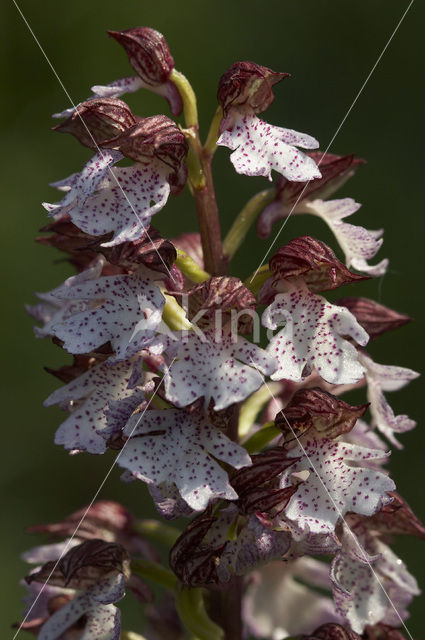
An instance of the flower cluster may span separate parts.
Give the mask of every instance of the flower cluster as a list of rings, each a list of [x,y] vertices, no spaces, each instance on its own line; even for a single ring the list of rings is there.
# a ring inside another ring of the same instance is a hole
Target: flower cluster
[[[236,62],[221,76],[217,95],[219,104],[204,146],[199,139],[195,93],[186,79],[177,69],[164,37],[153,29],[142,27],[109,33],[124,48],[136,75],[93,88],[93,95],[75,108],[54,115],[66,119],[54,129],[71,134],[94,154],[80,171],[53,184],[64,196],[57,204],[43,204],[51,219],[40,242],[64,251],[77,272],[50,292],[38,294],[39,304],[27,308],[37,321],[36,336],[49,338],[75,358],[72,364],[51,372],[64,384],[47,398],[45,406],[58,405],[67,414],[54,439],[71,453],[101,454],[113,448],[124,482],[141,481],[147,485],[158,512],[164,519],[191,518],[184,531],[158,521],[135,520],[123,506],[99,501],[57,523],[32,528],[62,540],[26,552],[25,559],[36,566],[25,579],[29,590],[21,628],[36,633],[41,640],[138,638],[137,633],[121,631],[119,610],[115,605],[129,588],[146,609],[146,638],[185,638],[186,630],[198,638],[271,638],[399,640],[411,598],[420,592],[415,580],[388,545],[394,535],[405,534],[425,537],[425,530],[397,491],[387,469],[388,443],[400,448],[398,436],[416,425],[407,415],[395,415],[383,393],[399,389],[419,375],[406,368],[376,363],[364,349],[369,341],[411,319],[367,298],[344,296],[334,305],[322,294],[386,272],[388,259],[369,265],[382,244],[382,230],[372,231],[343,221],[361,206],[349,198],[329,199],[363,161],[317,151],[319,143],[309,135],[269,124],[258,117],[273,102],[273,86],[288,76],[251,62]],[[259,237],[268,237],[274,223],[293,214],[319,215],[331,229],[346,261],[341,262],[330,247],[308,235],[287,241],[246,283],[227,272],[229,262],[256,218]],[[231,149],[230,159],[237,173],[274,179],[273,187],[255,196],[239,214],[223,243],[212,174],[212,157],[220,145]],[[187,186],[193,195],[201,231],[166,240],[151,224],[151,218]],[[144,88],[165,97],[174,117],[184,114],[184,127],[165,115],[136,116],[120,96]],[[366,388],[366,403],[354,406],[339,397],[354,388]],[[169,545],[169,569],[153,546],[151,540]],[[144,580],[159,584],[167,594],[158,602]]]

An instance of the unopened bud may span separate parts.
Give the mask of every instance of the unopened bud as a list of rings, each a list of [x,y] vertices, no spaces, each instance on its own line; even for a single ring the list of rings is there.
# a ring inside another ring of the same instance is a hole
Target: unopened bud
[[[88,100],[80,104],[66,121],[53,128],[53,130],[74,135],[82,145],[92,148],[95,148],[106,141],[114,138],[125,131],[136,123],[136,119],[127,104],[121,100],[112,98],[95,99]]]
[[[146,27],[136,27],[122,31],[108,31],[108,34],[117,40],[124,48],[129,58],[129,62],[138,75],[149,85],[154,86],[162,84],[167,81],[174,66],[174,60],[169,50],[168,45],[163,35],[154,29]]]
[[[257,221],[257,232],[260,237],[265,238],[269,236],[273,226],[277,221],[288,217],[298,205],[302,206],[304,201],[318,198],[326,200],[346,182],[349,178],[353,176],[358,166],[366,162],[360,158],[355,158],[353,154],[345,156],[338,156],[334,154],[313,151],[306,153],[317,165],[321,173],[321,177],[307,182],[294,182],[287,179],[283,176],[279,176],[276,181],[276,198],[263,209]]]
[[[338,624],[334,623],[329,623],[323,625],[319,628],[314,631],[312,635],[304,636],[306,635],[301,636],[300,640],[361,640],[361,637],[356,633]]]
[[[348,308],[350,312],[354,315],[359,323],[366,331],[369,335],[371,339],[377,338],[387,331],[395,329],[408,323],[412,320],[409,316],[402,314],[372,300],[361,297],[346,297],[337,301],[337,304]]]
[[[232,64],[226,72],[220,77],[217,95],[218,101],[222,108],[225,116],[231,107],[235,107],[241,105],[247,106],[257,114],[261,113],[267,109],[274,99],[272,86],[291,74],[285,73],[280,73],[252,62],[245,61]]]
[[[276,279],[290,279],[302,277],[309,288],[313,292],[319,292],[334,289],[348,283],[370,278],[352,272],[339,261],[331,249],[324,243],[310,236],[304,236],[290,241],[287,245],[279,249],[269,262],[270,269],[276,275]]]
[[[112,141],[114,149],[118,149],[124,155],[138,162],[146,163],[155,158],[170,166],[175,172],[179,171],[188,151],[188,146],[184,135],[174,121],[163,115],[158,115],[143,119]],[[110,146],[107,140],[102,146]]]
[[[377,624],[372,626],[366,626],[364,634],[362,637],[366,640],[406,640],[406,637],[402,634],[400,630],[382,623]]]
[[[366,411],[368,404],[352,406],[333,395],[319,388],[310,388],[297,391],[284,411],[278,413],[275,419],[275,424],[283,433],[285,443],[293,441],[313,429],[318,437],[329,438],[335,438],[350,431],[354,426],[356,422]]]
[[[58,561],[50,561],[46,563],[38,570],[25,578],[28,584],[34,581],[39,582],[47,582],[51,585],[72,589],[83,590],[116,573],[123,573],[129,578],[129,557],[126,551],[121,545],[97,539],[92,539],[72,548]]]

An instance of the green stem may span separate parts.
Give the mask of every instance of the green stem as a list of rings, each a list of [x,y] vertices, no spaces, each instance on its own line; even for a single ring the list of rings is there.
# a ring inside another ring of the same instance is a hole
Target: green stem
[[[120,640],[148,640],[143,636],[139,634],[132,631],[122,631],[120,636]]]
[[[244,284],[249,290],[255,294],[259,294],[258,293],[264,283],[272,274],[270,270],[268,265],[264,265],[259,269],[258,269],[256,273],[248,277]]]
[[[242,595],[242,577],[235,577],[233,582],[231,588],[223,591],[210,591],[210,610],[214,620],[224,631],[224,636],[225,640],[242,640],[242,619],[241,615]]]
[[[264,385],[254,393],[241,405],[239,419],[239,437],[244,438],[248,433],[254,423],[257,416],[266,403],[270,401],[273,397],[274,392],[279,393],[281,389],[281,383],[275,382],[271,382]]]
[[[223,243],[223,253],[231,259],[243,242],[247,233],[259,214],[268,204],[274,200],[275,196],[275,189],[268,189],[262,191],[251,198],[238,215],[227,235]]]
[[[198,133],[199,128],[196,96],[187,78],[174,68],[169,78],[177,88],[182,99],[186,129],[184,132],[189,143],[190,151],[188,158],[188,164],[189,178],[194,195],[204,256],[205,270],[213,275],[223,275],[226,263],[223,258],[221,231],[212,175],[211,163],[212,157],[211,153],[205,152],[201,145]]]
[[[135,532],[147,539],[162,543],[170,547],[173,546],[179,536],[181,535],[181,531],[175,527],[163,523],[157,520],[151,519],[144,519],[135,522],[132,527]]]
[[[181,331],[187,329],[189,330],[193,328],[190,322],[187,318],[184,310],[173,297],[163,292],[166,302],[163,310],[162,319],[172,330]]]
[[[186,253],[182,250],[177,248],[177,258],[175,263],[182,273],[193,282],[198,283],[202,283],[210,278],[210,274],[205,271]]]
[[[141,559],[136,559],[131,564],[131,568],[134,573],[145,579],[148,579],[161,586],[169,590],[174,591],[177,581],[176,575],[158,563]]]
[[[190,588],[181,586],[176,588],[175,597],[175,603],[177,611],[181,620],[188,630],[195,635],[198,640],[224,640],[223,630],[211,620],[206,611],[204,601],[204,591],[199,588]]]
[[[192,127],[198,130],[198,116],[196,96],[191,85],[186,77],[180,72],[173,68],[169,79],[177,88],[182,99],[184,116],[187,128]]]
[[[219,130],[223,115],[222,109],[219,105],[212,120],[205,144],[204,145],[204,152],[212,156],[215,152],[217,148],[216,142],[219,136]]]
[[[194,188],[194,195],[203,250],[205,268],[212,276],[223,275],[226,270],[226,262],[223,256],[223,252],[221,235],[221,231],[212,173],[212,156],[204,153],[201,149],[201,166],[206,179],[206,184],[204,188],[198,189]]]
[[[242,445],[250,454],[258,452],[264,449],[264,447],[268,445],[270,441],[283,433],[275,426],[273,422],[267,423],[244,443]]]

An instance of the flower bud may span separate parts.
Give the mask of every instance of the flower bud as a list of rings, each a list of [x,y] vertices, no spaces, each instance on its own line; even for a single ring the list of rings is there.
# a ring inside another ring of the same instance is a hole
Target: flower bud
[[[388,626],[382,623],[377,624],[372,626],[368,626],[365,628],[365,632],[363,636],[364,640],[406,640],[405,636],[397,629],[393,627]]]
[[[261,113],[267,109],[274,100],[272,86],[291,74],[285,73],[280,73],[252,62],[245,61],[232,64],[226,72],[220,77],[217,95],[218,102],[222,106],[225,117],[229,109],[241,105],[247,106],[257,114]]]
[[[137,240],[124,242],[110,247],[104,247],[100,246],[99,250],[109,262],[122,268],[128,270],[134,270],[140,263],[152,270],[161,272],[168,275],[177,256],[176,249],[169,240],[162,238],[161,234],[151,225],[144,235]]]
[[[62,123],[53,128],[53,130],[74,135],[80,143],[87,147],[96,149],[96,147],[106,141],[114,138],[136,123],[136,119],[127,104],[121,100],[113,98],[100,98],[85,101],[78,105],[70,117]]]
[[[334,289],[351,282],[368,279],[369,277],[353,273],[346,268],[336,257],[332,250],[322,242],[309,236],[304,236],[290,241],[287,245],[279,249],[269,262],[270,270],[279,278],[288,279],[302,277],[309,288],[313,292],[319,292]]]
[[[240,497],[241,496],[280,475],[288,467],[295,463],[299,459],[291,458],[286,458],[286,453],[282,447],[276,447],[264,453],[255,454],[251,456],[252,461],[252,465],[242,468],[235,472],[231,480],[232,486]]]
[[[322,177],[309,182],[308,184],[300,182],[292,182],[287,180],[283,177],[279,179],[277,187],[282,201],[287,204],[292,204],[297,201],[302,192],[302,199],[311,199],[316,198],[327,199],[345,183],[349,178],[353,176],[358,166],[365,163],[365,159],[357,158],[353,154],[345,156],[340,156],[328,153],[323,154],[321,151],[311,151],[306,154],[312,158],[320,168]]]
[[[174,67],[174,60],[169,50],[168,45],[163,35],[154,29],[146,27],[137,27],[122,31],[108,31],[108,34],[117,40],[124,48],[129,58],[129,62],[138,75],[149,85],[154,86],[165,83]]]
[[[383,506],[380,511],[367,518],[354,514],[350,514],[350,520],[351,526],[357,530],[360,527],[365,527],[369,531],[377,531],[382,535],[390,536],[397,535],[407,535],[416,537],[421,539],[425,539],[425,527],[402,497],[396,491],[389,491],[388,495],[392,498],[391,502]]]
[[[285,442],[290,442],[303,435],[312,429],[322,438],[334,438],[351,431],[357,421],[366,411],[368,404],[352,406],[333,395],[319,388],[308,388],[297,391],[283,412],[278,413],[275,420],[275,424],[283,432]]]
[[[348,630],[340,625],[335,623],[328,623],[323,625],[319,628],[314,631],[312,635],[305,636],[301,636],[302,640],[361,640],[361,637],[356,633],[352,631]]]
[[[203,269],[204,267],[204,261],[202,249],[202,245],[201,241],[200,234],[195,232],[186,232],[172,239],[173,244],[179,249],[185,252],[190,257]]]
[[[128,157],[138,162],[146,163],[156,158],[172,168],[174,172],[178,172],[187,154],[188,146],[184,135],[174,122],[163,114],[143,119],[122,134],[111,141],[104,142],[103,146],[112,146]]]
[[[337,304],[348,308],[350,312],[354,315],[359,323],[366,331],[369,335],[371,339],[377,338],[387,331],[395,329],[408,323],[412,320],[409,316],[397,312],[372,300],[361,297],[346,297],[337,301]]]
[[[190,523],[179,537],[170,551],[169,560],[172,569],[179,579],[184,585],[197,586],[203,586],[207,584],[214,584],[218,582],[217,569],[217,563],[227,544],[227,542],[218,546],[202,544],[204,539],[216,519],[203,514]]]
[[[47,562],[37,571],[26,577],[26,581],[29,585],[32,581],[41,582],[46,582],[50,585],[79,590],[84,590],[115,573],[123,573],[129,578],[129,557],[126,551],[121,545],[97,539],[93,539],[71,548],[58,562],[52,561]]]
[[[312,200],[318,198],[326,200],[344,184],[347,180],[353,176],[358,166],[365,163],[363,159],[357,158],[353,155],[342,156],[318,151],[312,151],[306,153],[319,167],[321,174],[321,178],[317,178],[308,182],[293,182],[280,175],[276,181],[276,198],[264,208],[257,221],[257,234],[263,238],[270,236],[273,224],[291,214],[294,207],[306,200]]]

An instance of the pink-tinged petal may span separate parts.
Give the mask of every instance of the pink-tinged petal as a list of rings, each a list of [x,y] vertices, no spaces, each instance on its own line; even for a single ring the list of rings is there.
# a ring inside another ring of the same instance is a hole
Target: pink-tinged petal
[[[373,449],[378,449],[383,451],[387,451],[387,445],[367,423],[359,419],[352,430],[348,433],[344,435],[343,440],[346,442]],[[376,461],[376,465],[380,467],[383,461]]]
[[[175,116],[179,116],[182,111],[182,101],[179,93],[175,85],[168,80],[162,84],[156,86],[148,85],[141,78],[137,77],[127,77],[118,79],[106,85],[96,85],[91,88],[94,95],[90,96],[87,100],[99,98],[117,98],[127,93],[133,93],[141,89],[146,89],[165,98],[169,104],[171,111]],[[53,118],[62,118],[71,116],[74,112],[76,108],[72,107],[52,115]]]
[[[50,321],[50,332],[64,342],[64,348],[74,354],[90,353],[100,346],[110,341],[116,355],[110,361],[127,359],[142,349],[154,338],[156,330],[160,322],[165,299],[147,272],[141,271],[130,275],[107,276],[98,279],[56,289],[54,295],[59,299],[69,303],[73,301],[84,305],[83,309],[56,323]]]
[[[297,539],[293,538],[289,552],[285,555],[285,560],[295,560],[304,556],[329,555],[333,555],[342,548],[340,542],[335,533],[318,534],[316,533],[301,533],[301,538]],[[282,527],[284,522],[288,523],[288,521],[282,521]],[[326,579],[329,581],[329,574]],[[303,560],[307,561],[307,557]],[[322,588],[325,585],[321,584]]]
[[[339,553],[333,562],[331,575],[334,583],[334,599],[337,610],[354,631],[362,633],[366,625],[372,625],[382,621],[396,626],[400,626],[400,618],[405,619],[408,615],[406,608],[413,596],[420,593],[415,579],[407,570],[403,562],[381,541],[375,539],[368,542],[366,549],[368,553],[374,552],[374,560],[369,564],[347,553]],[[399,616],[395,613],[393,605],[398,612]]]
[[[396,391],[401,389],[406,386],[409,382],[419,377],[419,373],[407,368],[389,365],[382,365],[374,362],[366,353],[362,352],[360,357],[362,362],[366,368],[366,376],[378,383],[383,391]]]
[[[117,98],[126,93],[132,93],[142,88],[146,88],[146,85],[140,77],[125,77],[112,82],[107,85],[98,85],[91,87],[91,89],[95,95],[89,96],[86,101],[98,98]],[[57,119],[71,116],[76,110],[75,106],[53,114],[52,117]]]
[[[223,555],[234,561],[234,572],[238,575],[242,576],[259,567],[284,556],[290,546],[291,536],[289,532],[283,531],[274,531],[263,526],[255,516],[251,516],[246,527],[243,528],[236,541],[229,542]]]
[[[56,560],[65,552],[80,544],[81,542],[78,538],[72,539],[68,538],[62,542],[38,546],[26,551],[21,557],[25,561],[31,564],[43,564],[47,562]]]
[[[416,426],[416,422],[412,420],[406,415],[400,415],[396,416],[385,398],[384,391],[393,391],[401,389],[411,381],[417,378],[420,374],[412,370],[398,366],[382,365],[376,363],[368,356],[364,352],[360,356],[360,360],[365,367],[368,391],[367,393],[370,404],[370,410],[372,417],[372,426],[380,430],[395,447],[402,448],[402,446],[396,438],[394,433],[403,433],[412,429]]]
[[[60,596],[65,597],[64,602],[68,598],[74,595],[74,591],[41,583],[33,582],[29,584],[23,579],[19,584],[27,589],[27,593],[22,600],[25,606],[23,613],[26,622],[22,624],[22,629],[29,630],[36,627],[38,631],[41,626],[50,615],[49,606],[49,601],[53,598]],[[38,570],[34,568],[34,573]]]
[[[335,384],[350,384],[358,381],[364,375],[364,368],[359,362],[356,348],[342,336],[349,336],[362,346],[368,342],[368,335],[348,309],[330,304],[322,297],[304,290],[296,290],[285,294],[279,294],[263,314],[262,321],[265,327],[274,330],[283,324],[283,328],[272,338],[266,351],[277,360],[278,369],[270,376],[274,380],[286,379],[298,381],[310,373],[313,367],[325,381]]]
[[[232,119],[232,128],[223,132],[217,141],[217,145],[227,147],[233,151],[230,158],[236,172],[251,176],[263,176],[271,180],[271,172],[273,169],[291,181],[304,181],[322,177],[315,163],[310,157],[296,149],[296,145],[310,150],[318,146],[318,142],[309,135],[271,125],[253,116],[235,113]]]
[[[233,442],[200,415],[182,410],[168,409],[159,411],[153,410],[147,411],[142,417],[136,413],[129,421],[124,431],[124,435],[131,436],[121,454],[118,463],[131,472],[134,476],[150,485],[161,486],[177,485],[182,497],[193,510],[202,511],[207,507],[209,501],[214,498],[234,499],[238,496],[231,486],[226,472],[211,456],[227,463],[236,469],[251,464],[251,459],[245,450]]]
[[[128,93],[133,93],[142,88],[148,88],[148,86],[139,76],[131,76],[118,79],[109,83],[106,85],[95,85],[91,87],[94,95],[93,97],[105,97],[116,98]],[[151,89],[150,85],[148,89]]]
[[[158,485],[148,485],[149,491],[156,508],[161,516],[168,520],[172,520],[181,517],[188,517],[192,516],[194,512],[182,498],[181,498],[179,490],[175,484],[166,483],[162,483]]]
[[[141,78],[135,77],[125,77],[112,82],[107,85],[96,85],[91,88],[94,94],[89,99],[100,97],[107,97],[116,98],[128,93],[132,93],[142,88],[157,94],[166,99],[169,104],[172,114],[176,116],[180,115],[182,111],[182,101],[179,93],[176,87],[172,82],[167,80],[162,84],[154,86],[146,84]],[[54,117],[64,117],[59,114],[54,114]]]
[[[96,638],[103,640],[119,640],[120,634],[120,611],[111,604],[101,604],[101,591],[105,590],[105,599],[110,603],[112,598],[120,599],[123,595],[122,591],[110,591],[109,586],[109,580],[105,580],[100,583],[91,587],[68,602],[51,616],[43,626],[38,636],[39,640],[59,640],[64,632],[77,622],[83,615],[87,616],[81,639],[92,640]]]
[[[306,183],[289,181],[284,178],[278,178],[276,185],[276,199],[262,210],[257,222],[257,232],[260,237],[269,237],[273,224],[279,220],[285,218],[290,214],[303,213],[305,201],[319,198],[327,199],[345,183],[349,178],[353,176],[358,165],[363,164],[365,161],[352,155],[342,156],[316,151],[312,151],[307,154],[318,164],[322,177]]]
[[[243,599],[243,617],[250,633],[256,638],[274,640],[304,633],[312,633],[317,627],[326,622],[332,621],[339,622],[340,618],[335,612],[332,600],[297,582],[294,578],[304,558],[294,563],[273,562],[254,573]]]
[[[58,294],[71,288],[77,287],[86,282],[99,277],[101,273],[104,262],[102,258],[95,260],[92,266],[78,274],[67,279],[63,284],[49,292],[35,294],[42,302],[36,305],[26,307],[27,312],[38,321],[44,323],[44,327],[34,327],[35,337],[44,337],[49,335],[53,335],[52,328],[55,324],[65,322],[68,318],[77,313],[84,311],[87,307],[87,302],[82,300],[72,300],[68,301],[61,299]]]
[[[98,605],[88,612],[83,637],[82,635],[81,640],[119,640],[121,636],[121,613],[118,608],[111,604],[109,605]]]
[[[384,259],[375,265],[369,265],[367,261],[375,256],[383,242],[382,235],[384,230],[370,231],[362,227],[343,222],[341,220],[355,213],[362,206],[350,198],[329,201],[317,200],[306,202],[303,209],[306,213],[311,213],[320,217],[326,222],[334,234],[345,256],[347,267],[352,267],[373,276],[383,275],[386,271],[389,261]]]
[[[105,149],[99,152],[88,161],[80,173],[75,173],[64,179],[50,185],[57,188],[61,191],[65,192],[65,197],[57,204],[43,203],[44,208],[47,210],[50,216],[56,216],[65,214],[70,210],[76,207],[82,207],[89,196],[95,192],[101,182],[110,171],[112,166],[123,157],[121,153],[117,151]]]
[[[385,452],[365,448],[337,441],[324,440],[318,441],[313,440],[305,443],[304,448],[298,445],[288,452],[288,457],[303,457],[292,467],[283,473],[281,479],[281,488],[293,484],[291,473],[308,471],[308,478],[301,482],[285,510],[286,517],[295,522],[300,529],[314,533],[332,533],[339,519],[349,511],[369,516],[375,513],[390,500],[386,492],[394,490],[395,486],[392,480],[381,472],[366,466],[374,460],[388,457]]]
[[[238,336],[234,342],[231,335],[221,335],[219,341],[215,340],[214,332],[207,332],[201,336],[190,330],[179,342],[172,343],[167,352],[170,358],[176,358],[164,374],[164,383],[167,400],[180,407],[187,406],[199,398],[204,397],[206,407],[212,398],[215,402],[214,410],[218,411],[243,400],[260,387],[264,379],[262,374],[268,375],[274,371],[275,365],[270,357],[263,349]]]
[[[412,318],[387,307],[373,300],[362,297],[345,297],[337,301],[338,305],[346,306],[353,314],[361,325],[367,332],[371,340],[378,337],[387,331],[395,329],[404,325],[412,321]]]
[[[84,450],[90,453],[101,454],[106,450],[105,440],[110,434],[110,427],[107,423],[107,417],[106,412],[110,403],[128,397],[136,393],[138,402],[141,398],[138,392],[128,388],[129,381],[132,373],[133,362],[125,361],[114,365],[103,363],[92,368],[68,384],[53,392],[46,400],[44,406],[50,406],[56,404],[71,411],[70,416],[61,425],[55,435],[55,443],[63,445],[68,451]]]

